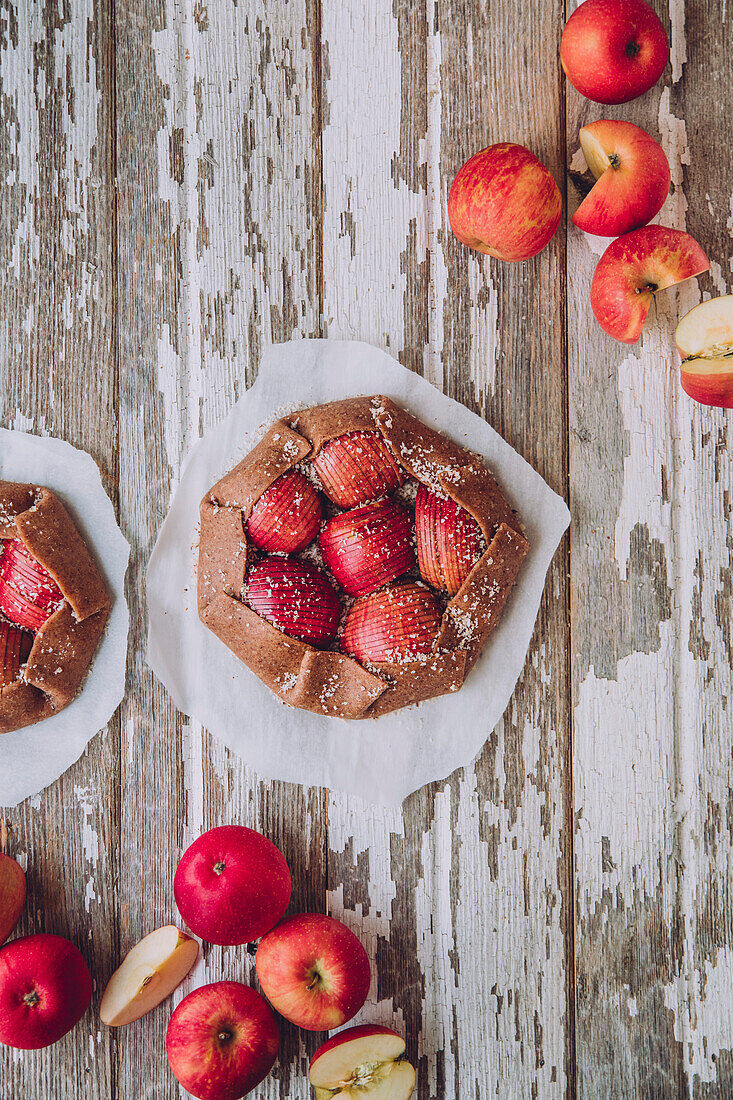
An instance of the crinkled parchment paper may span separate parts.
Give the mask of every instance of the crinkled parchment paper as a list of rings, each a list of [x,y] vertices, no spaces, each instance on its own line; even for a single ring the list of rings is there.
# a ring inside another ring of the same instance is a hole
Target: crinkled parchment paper
[[[148,567],[149,661],[180,709],[208,728],[263,777],[331,787],[383,804],[397,804],[426,782],[443,778],[475,757],[506,708],[526,658],[548,567],[569,520],[568,508],[544,481],[487,423],[376,348],[363,343],[311,340],[276,345],[265,353],[255,385],[235,404],[226,418],[196,444],[188,459]],[[349,396],[384,393],[457,442],[481,454],[521,518],[531,548],[500,623],[461,691],[375,720],[349,721],[315,715],[283,705],[197,618],[195,573],[199,501],[212,484],[249,452],[265,426],[283,412]]]

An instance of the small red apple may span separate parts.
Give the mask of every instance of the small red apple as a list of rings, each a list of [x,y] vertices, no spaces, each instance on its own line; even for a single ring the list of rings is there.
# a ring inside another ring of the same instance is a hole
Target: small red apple
[[[567,78],[582,95],[596,102],[607,104],[620,104],[634,99],[646,92],[658,81],[667,63],[669,52],[669,42],[662,23],[653,8],[643,0],[584,0],[568,19],[561,38],[560,59]]]
[[[33,636],[27,631],[17,627],[0,618],[0,689],[11,684],[18,678],[22,665],[26,663],[33,644]]]
[[[361,661],[404,663],[427,657],[432,650],[441,625],[441,613],[435,595],[420,584],[406,583],[392,586],[357,599],[346,615],[341,641],[342,650]]]
[[[334,438],[325,444],[313,461],[313,466],[326,493],[332,501],[342,508],[350,508],[379,498],[398,488],[404,481],[403,473],[380,433],[375,431],[356,431]]]
[[[371,592],[395,579],[412,568],[415,562],[411,539],[411,522],[406,512],[389,500],[369,504],[337,515],[327,522],[319,537],[319,545],[325,564],[345,591],[353,597]]]
[[[709,269],[709,261],[699,244],[686,232],[651,224],[627,234],[610,243],[596,267],[591,287],[591,305],[595,316],[604,331],[621,342],[632,344],[639,340],[654,294],[658,291],[698,275]]]
[[[92,979],[84,959],[76,946],[65,938],[49,934],[38,934],[12,941],[0,949],[0,1043],[20,1049],[39,1049],[53,1044],[74,1027],[88,1008],[92,993]]]
[[[417,493],[415,514],[418,560],[422,578],[433,587],[447,591],[451,596],[456,594],[483,551],[483,538],[479,525],[469,513],[450,498],[442,497],[422,484]]]
[[[291,916],[266,935],[257,948],[256,961],[257,975],[266,997],[280,1014],[296,1025],[310,1031],[329,1030],[340,1026],[352,1018],[366,1002],[371,979],[369,959],[360,941],[344,924],[332,917],[312,913]]]
[[[709,406],[733,408],[733,295],[725,295],[705,301],[686,314],[679,323],[675,335],[676,344],[682,357],[681,378],[683,390],[696,401]]]
[[[38,630],[63,601],[63,595],[51,576],[31,554],[19,539],[0,540],[0,613],[13,623],[32,631]]]
[[[481,150],[462,166],[452,184],[448,199],[448,215],[453,233],[464,245],[504,261],[519,261],[528,259],[542,250],[555,235],[562,212],[562,202],[559,188],[547,168],[531,151],[520,145],[511,143],[500,143]]]
[[[211,829],[199,837],[186,849],[175,873],[174,893],[179,912],[194,933],[208,942],[223,945],[242,944],[259,939],[281,919],[289,903],[291,891],[291,878],[288,866],[280,850],[265,836],[244,826],[226,825]]]
[[[316,1100],[329,1100],[337,1096],[343,1100],[360,1100],[366,1095],[372,1100],[408,1100],[413,1093],[416,1078],[414,1068],[404,1059],[405,1040],[391,1029],[377,1025],[360,1025],[343,1030],[322,1044],[311,1058],[309,1079],[316,1092]]]
[[[615,237],[647,224],[661,209],[669,193],[671,177],[669,163],[661,146],[645,131],[629,122],[613,120],[601,120],[580,129],[580,141],[586,161],[597,182],[571,219],[580,229],[592,234]]]
[[[235,981],[224,981],[199,987],[183,999],[171,1016],[166,1035],[166,1051],[171,1068],[179,1083],[198,1100],[238,1100],[259,1085],[269,1074],[277,1057],[280,1041],[279,1030],[272,1011],[261,996],[251,988]]]
[[[4,943],[17,925],[24,907],[26,896],[26,882],[24,873],[18,862],[6,854],[0,853],[0,946]]]
[[[323,573],[315,566],[293,560],[268,558],[250,567],[247,578],[246,599],[250,607],[284,633],[315,646],[327,644],[335,637],[341,613],[341,607],[337,594]]]
[[[247,526],[247,532],[251,541],[260,549],[272,553],[294,553],[306,547],[317,535],[322,519],[322,508],[319,494],[309,480],[296,469],[279,477],[259,499],[253,508]]]

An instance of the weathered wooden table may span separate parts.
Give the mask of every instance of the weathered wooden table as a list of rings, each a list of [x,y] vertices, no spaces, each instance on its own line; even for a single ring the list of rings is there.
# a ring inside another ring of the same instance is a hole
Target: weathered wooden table
[[[53,787],[6,813],[5,849],[28,863],[29,905],[21,929],[67,933],[83,947],[98,981],[93,1010],[69,1037],[47,1052],[0,1054],[1,1100],[164,1100],[180,1095],[163,1056],[167,1009],[116,1034],[97,1021],[99,991],[122,952],[144,931],[175,917],[171,880],[182,847],[210,824],[234,821],[261,828],[283,848],[294,870],[294,905],[338,913],[364,937],[376,965],[370,1015],[404,1028],[419,1069],[419,1098],[730,1098],[733,1094],[733,662],[730,414],[695,406],[681,393],[671,334],[680,311],[731,286],[731,14],[724,2],[669,0],[671,63],[660,86],[626,108],[602,109],[579,98],[559,72],[558,41],[565,14],[559,0],[6,0],[0,13],[1,423],[58,435],[94,454],[133,550],[128,589],[133,621],[127,698],[109,727]],[[511,705],[477,761],[389,812],[332,792],[264,781],[174,709],[145,664],[144,568],[186,453],[254,378],[264,345],[302,335],[361,338],[380,346],[488,419],[572,504],[573,526],[552,567],[531,651]],[[604,115],[632,119],[660,137],[672,164],[673,190],[661,219],[696,235],[713,260],[711,274],[660,297],[640,346],[626,349],[602,335],[589,310],[588,287],[601,244],[564,225],[547,251],[526,264],[504,265],[464,250],[448,231],[445,196],[455,170],[477,148],[503,138],[531,145],[562,183],[570,212],[577,203],[577,127]],[[306,1060],[319,1040],[286,1028],[280,1065],[258,1097],[306,1098]],[[252,976],[251,961],[243,950],[212,948],[195,980]]]

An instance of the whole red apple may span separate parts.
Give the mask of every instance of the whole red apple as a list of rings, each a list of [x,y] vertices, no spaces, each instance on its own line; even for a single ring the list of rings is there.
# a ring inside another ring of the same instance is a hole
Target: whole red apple
[[[698,275],[709,269],[709,261],[699,244],[686,232],[651,224],[625,235],[610,243],[596,267],[591,287],[591,306],[598,322],[607,333],[621,342],[633,344],[639,339],[654,295],[658,291]]]
[[[6,854],[0,853],[0,946],[4,943],[17,925],[24,907],[26,896],[26,882],[24,873],[18,862]]]
[[[441,612],[434,594],[423,585],[412,583],[405,583],[390,586],[357,599],[347,613],[341,638],[342,650],[361,661],[402,663],[419,660],[430,655],[441,625]]]
[[[411,569],[415,562],[412,546],[412,525],[406,512],[391,501],[387,500],[368,504],[335,516],[327,522],[319,537],[319,545],[325,564],[345,591],[353,597],[373,591]]]
[[[584,0],[568,19],[561,38],[560,59],[567,78],[582,95],[596,102],[607,104],[620,104],[634,99],[646,92],[658,81],[667,63],[669,52],[669,42],[663,26],[654,9],[644,0]]]
[[[278,1054],[280,1039],[278,1027],[272,1012],[262,997],[254,990],[238,982],[223,981],[198,988],[184,998],[173,1013],[167,1029],[166,1046],[167,1056],[173,1073],[182,1086],[199,1100],[239,1100],[258,1085],[270,1072]]]
[[[366,951],[356,936],[342,923],[334,918],[320,914],[299,914],[284,921],[265,936],[257,948],[256,961],[257,974],[264,993],[276,1010],[294,1024],[310,1031],[328,1030],[341,1026],[355,1015],[366,1001],[370,984],[370,965]]]
[[[398,488],[404,481],[403,473],[380,433],[376,431],[359,430],[336,437],[325,444],[313,461],[313,466],[328,497],[341,508],[349,508],[375,500]]]
[[[291,878],[288,866],[280,850],[265,836],[244,826],[228,825],[211,829],[195,840],[186,850],[175,873],[174,892],[176,903],[183,918],[195,934],[208,942],[223,945],[243,944],[259,939],[281,919],[289,903],[291,891]]]
[[[335,637],[341,613],[341,607],[337,594],[323,572],[311,564],[289,559],[268,557],[250,567],[247,576],[246,600],[250,607],[284,633],[315,646],[326,645]]]
[[[676,344],[682,357],[681,378],[683,390],[696,401],[709,406],[733,408],[733,295],[725,295],[704,301],[686,314],[679,323],[675,335]]]
[[[555,235],[562,212],[562,200],[557,184],[544,164],[529,150],[520,145],[506,142],[493,145],[478,152],[461,167],[452,184],[448,199],[448,215],[454,235],[468,247],[506,261],[526,260],[541,251]]]
[[[629,122],[613,120],[601,120],[580,129],[580,141],[586,161],[597,182],[571,219],[580,229],[592,234],[616,237],[648,223],[661,209],[669,193],[671,177],[669,163],[661,146],[645,131]]]
[[[92,993],[92,979],[84,959],[76,946],[65,938],[49,934],[38,934],[12,941],[0,949],[0,1043],[20,1049],[38,1049],[53,1044],[74,1027],[88,1008]]]

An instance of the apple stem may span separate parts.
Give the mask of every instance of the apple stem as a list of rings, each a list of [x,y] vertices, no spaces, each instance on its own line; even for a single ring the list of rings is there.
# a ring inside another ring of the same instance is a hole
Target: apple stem
[[[316,973],[309,985],[308,983],[307,990],[309,991],[313,990],[319,983],[321,977]]]
[[[220,1042],[224,1043],[230,1041],[232,1037],[232,1033],[229,1031],[220,1031],[217,1037]]]
[[[29,1007],[33,1007],[40,1002],[40,997],[37,991],[33,990],[33,991],[25,995],[23,998],[24,1003]]]

